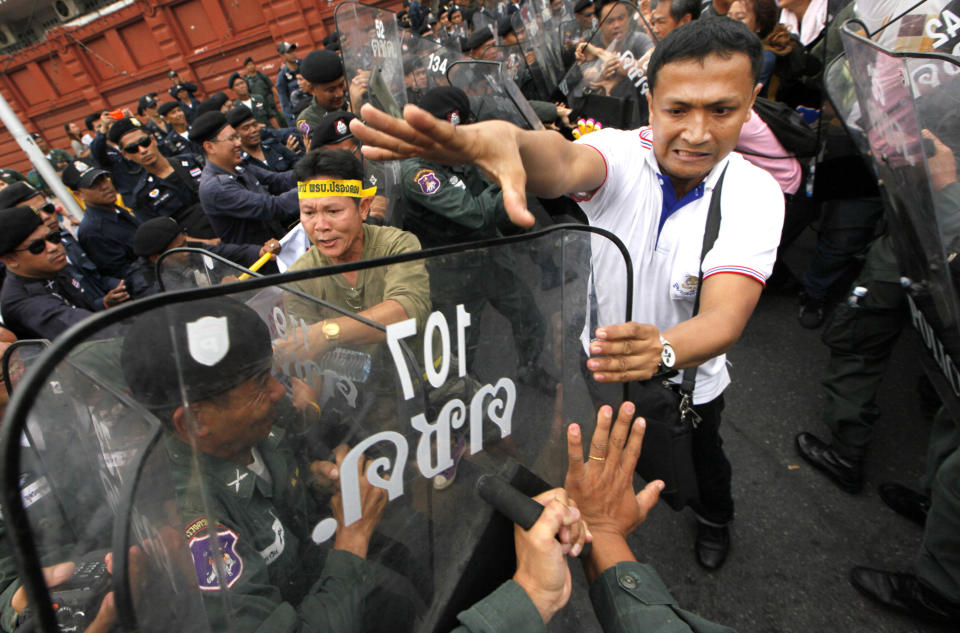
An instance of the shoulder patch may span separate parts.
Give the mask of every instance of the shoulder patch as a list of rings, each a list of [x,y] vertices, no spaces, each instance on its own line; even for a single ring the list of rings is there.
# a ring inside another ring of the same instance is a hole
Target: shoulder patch
[[[305,120],[302,119],[297,122],[297,127],[300,132],[305,136],[309,135],[310,131],[310,127],[309,123]]]
[[[197,575],[198,586],[201,591],[217,591],[222,589],[214,556],[220,556],[222,563],[222,569],[224,574],[223,585],[228,588],[232,587],[241,577],[243,570],[243,562],[237,551],[238,535],[235,531],[218,524],[215,528],[217,548],[211,547],[211,530],[208,530],[207,518],[199,518],[186,527],[188,545]],[[215,554],[214,549],[218,550]]]
[[[430,169],[422,169],[417,171],[413,178],[422,191],[426,195],[433,195],[440,189],[441,183],[434,170]]]

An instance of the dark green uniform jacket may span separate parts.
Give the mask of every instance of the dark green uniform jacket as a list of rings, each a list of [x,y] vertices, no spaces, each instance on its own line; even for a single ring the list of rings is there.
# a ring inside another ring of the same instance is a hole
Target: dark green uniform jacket
[[[346,551],[321,549],[310,538],[315,523],[330,516],[330,511],[319,508],[304,485],[292,451],[284,439],[285,431],[277,426],[257,448],[272,478],[272,484],[238,463],[199,453],[200,473],[191,472],[191,447],[170,436],[167,445],[176,484],[178,503],[207,613],[215,630],[226,624],[231,631],[327,631],[348,632],[358,630],[362,603],[369,580],[370,568],[368,562]],[[225,578],[219,579],[212,562],[210,540],[214,535],[221,548]],[[210,507],[204,507],[204,490]]]
[[[734,633],[732,629],[711,622],[680,608],[652,567],[626,560],[607,570],[591,585],[590,595],[596,615],[605,633]],[[514,632],[534,633],[545,632],[546,627],[538,611],[520,585],[510,580],[474,606],[458,615],[461,625],[453,633],[491,633]]]

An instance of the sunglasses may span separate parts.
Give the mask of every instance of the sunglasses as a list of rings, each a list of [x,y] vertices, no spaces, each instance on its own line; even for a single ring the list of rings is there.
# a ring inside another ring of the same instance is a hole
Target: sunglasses
[[[62,240],[60,232],[56,231],[52,231],[41,238],[36,239],[29,243],[26,248],[21,249],[17,249],[13,252],[18,252],[27,251],[34,255],[39,255],[46,250],[46,242],[53,244],[60,244]]]
[[[135,154],[139,152],[141,148],[148,148],[152,143],[152,138],[149,134],[137,141],[123,147],[123,152],[130,154]]]
[[[55,214],[56,210],[56,206],[52,203],[48,202],[36,208],[30,208],[36,213],[44,213],[50,215]]]

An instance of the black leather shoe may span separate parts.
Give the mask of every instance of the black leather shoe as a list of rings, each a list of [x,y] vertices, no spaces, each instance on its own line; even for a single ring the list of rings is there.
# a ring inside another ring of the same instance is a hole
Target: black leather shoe
[[[857,493],[863,490],[863,482],[862,463],[841,457],[830,445],[824,442],[811,433],[801,432],[795,438],[796,448],[801,457],[814,467],[828,476],[838,487],[849,493]]]
[[[910,616],[941,623],[960,623],[960,604],[952,603],[933,590],[922,584],[914,574],[889,572],[863,567],[854,567],[850,573],[850,581],[861,593],[885,606]]]
[[[895,512],[921,526],[925,525],[926,520],[930,505],[930,498],[924,495],[898,483],[889,483],[881,483],[878,489],[880,498]]]
[[[729,527],[725,526],[719,527],[698,522],[695,550],[698,563],[703,567],[709,570],[719,569],[725,563],[730,547]]]

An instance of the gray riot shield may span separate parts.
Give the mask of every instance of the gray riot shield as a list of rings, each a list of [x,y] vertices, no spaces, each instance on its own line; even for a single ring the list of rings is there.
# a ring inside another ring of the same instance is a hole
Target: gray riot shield
[[[384,9],[349,1],[340,3],[335,10],[335,22],[341,38],[340,42],[346,80],[350,91],[352,109],[358,114],[361,102],[369,102],[378,108],[400,118],[407,98],[403,67],[401,37],[395,13]],[[364,159],[365,178],[378,188],[377,195],[386,197],[383,222],[391,224],[398,192],[399,170],[397,161],[377,162]]]
[[[479,121],[495,119],[509,121],[526,129],[543,129],[543,125],[515,82],[505,73],[501,64],[495,62],[473,61],[461,61],[451,65],[447,74],[450,84],[460,88],[470,97],[471,109],[475,118]]]
[[[915,323],[955,393],[960,395],[960,375],[954,360],[960,352],[960,315],[957,298],[958,282],[957,255],[960,250],[960,194],[954,173],[944,176],[943,155],[960,151],[960,121],[955,104],[960,90],[960,62],[954,57],[937,53],[893,53],[867,39],[853,21],[843,26],[842,41],[859,108],[846,107],[847,126],[870,147],[869,157],[883,185],[882,190],[888,204],[889,234],[894,242]],[[827,86],[842,96],[834,101],[844,102],[842,88]],[[841,85],[844,75],[837,71],[833,83]]]
[[[607,127],[631,129],[647,124],[649,117],[646,95],[648,91],[646,69],[655,39],[640,11],[633,5],[626,2],[615,2],[603,6],[599,27],[586,42],[581,41],[576,47],[576,61],[559,84],[560,91],[565,95],[568,106],[572,108],[574,117],[595,119]]]
[[[529,496],[562,483],[565,472],[565,422],[577,419],[588,442],[594,415],[582,370],[591,249],[606,253],[609,275],[626,288],[621,307],[629,311],[631,265],[615,236],[579,225],[506,238],[159,294],[97,314],[56,341],[18,386],[3,424],[4,519],[11,528],[18,566],[43,631],[55,631],[56,588],[45,585],[39,567],[103,548],[113,550],[113,574],[88,602],[96,607],[104,589],[115,587],[122,631],[344,630],[446,632],[455,626],[455,616],[508,579],[514,571],[512,526],[474,493],[480,475],[496,474]],[[585,593],[552,621],[557,630],[583,630],[592,618]],[[552,257],[565,283],[548,289],[528,258]],[[124,460],[108,459],[122,437],[134,452]],[[43,428],[43,443],[21,439],[34,421]],[[394,228],[374,227],[374,233],[397,238]],[[88,350],[93,336],[109,349]],[[28,464],[34,471],[29,481],[20,476]],[[110,436],[92,428],[109,424]],[[622,323],[628,311],[609,318]]]

